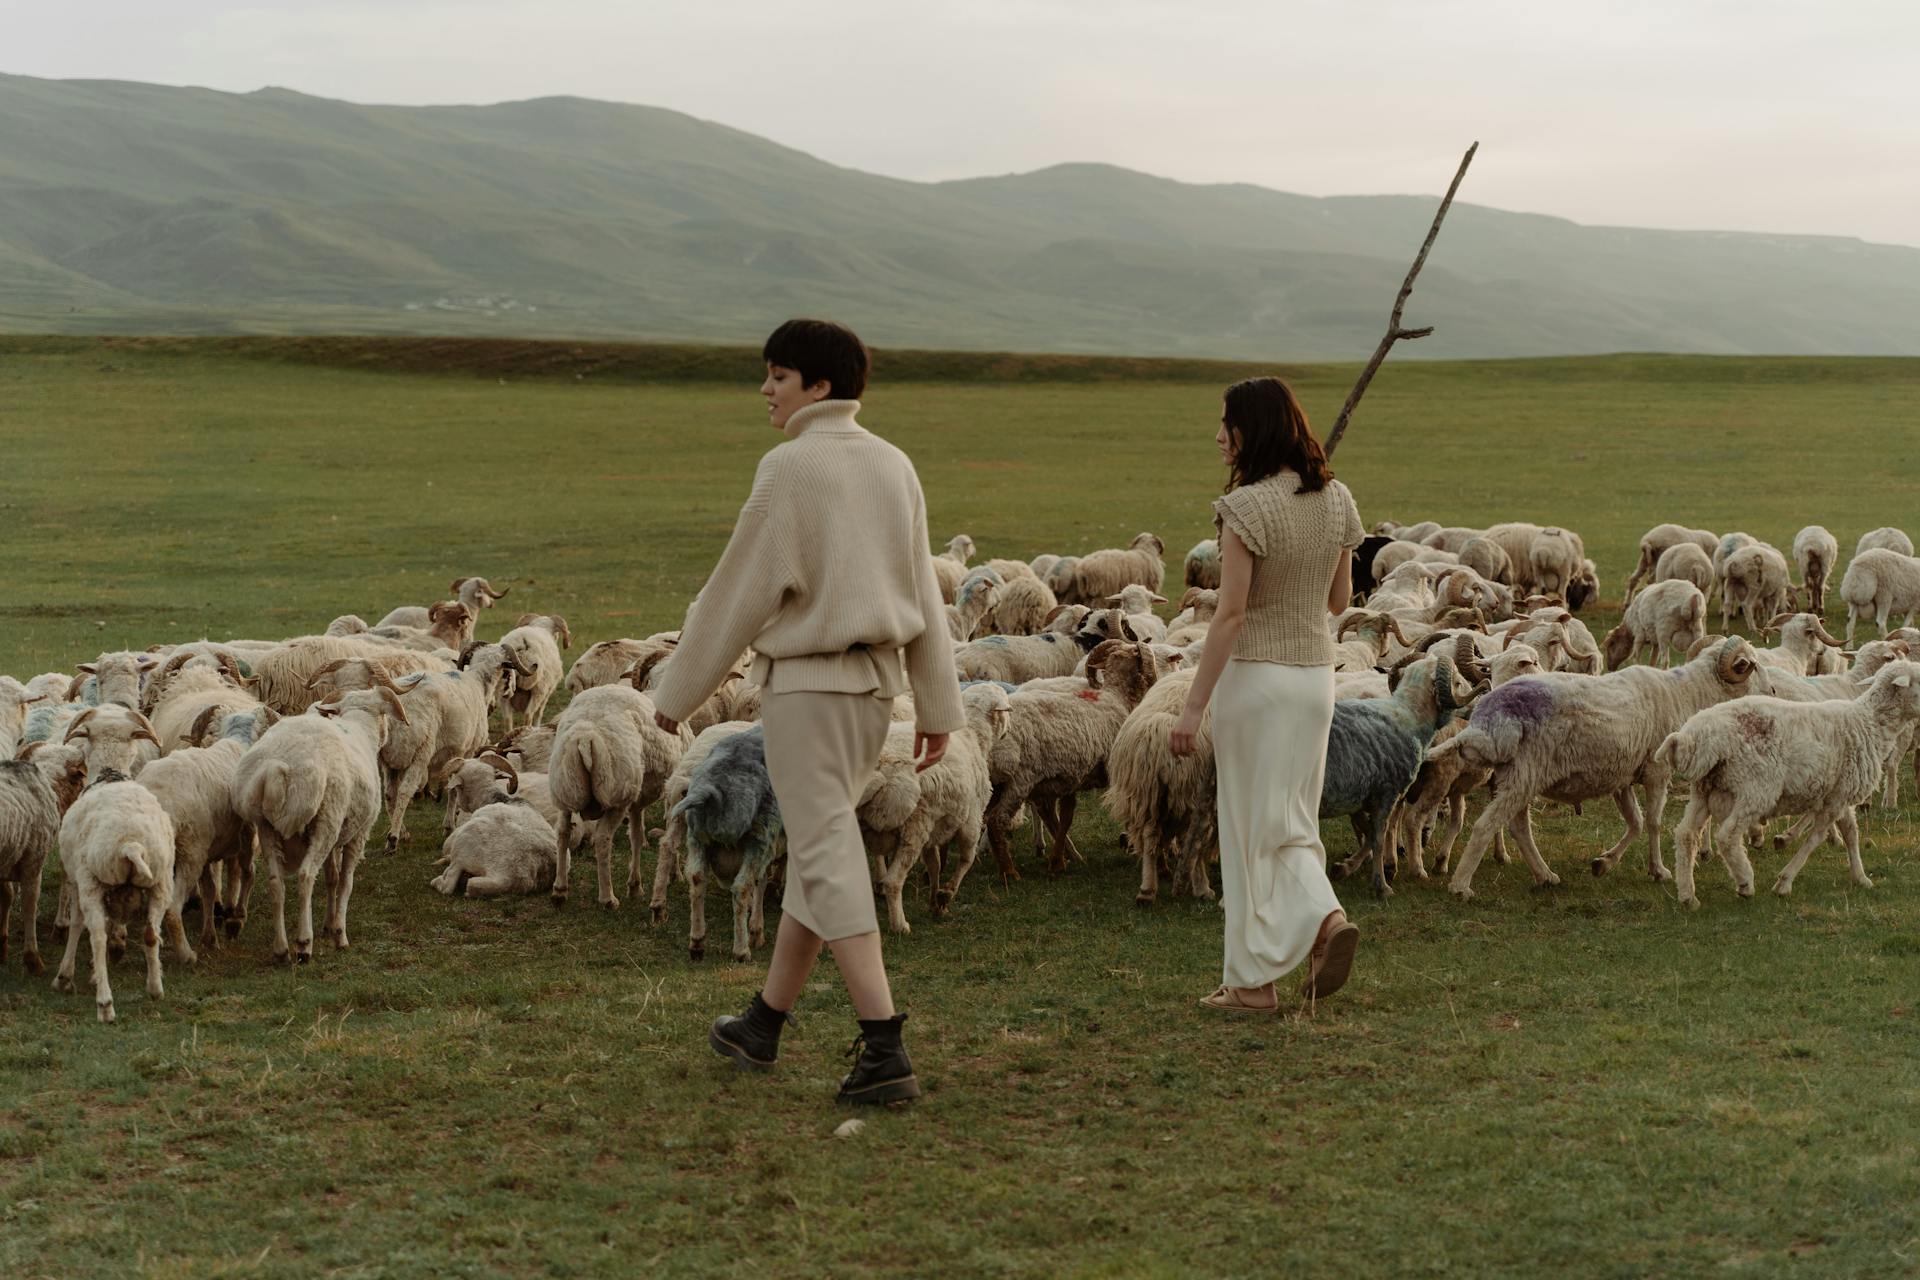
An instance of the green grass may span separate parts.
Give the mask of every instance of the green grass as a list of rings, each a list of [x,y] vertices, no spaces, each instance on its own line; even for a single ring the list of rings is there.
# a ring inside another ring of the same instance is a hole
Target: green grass
[[[1135,874],[1097,803],[1082,806],[1083,867],[1002,886],[983,868],[944,923],[910,901],[914,932],[888,946],[926,1101],[836,1140],[829,1098],[854,1026],[830,966],[817,975],[777,1075],[737,1077],[704,1048],[704,1024],[754,991],[761,967],[686,960],[684,892],[661,929],[630,908],[444,900],[426,888],[440,812],[416,806],[409,849],[364,863],[353,905],[353,949],[296,970],[269,963],[260,904],[240,942],[169,974],[165,1003],[144,1000],[137,963],[117,967],[118,1024],[8,964],[0,990],[0,1274],[201,1276],[732,1275],[1914,1275],[1920,1260],[1920,875],[1915,808],[1868,814],[1870,892],[1851,887],[1833,850],[1816,855],[1789,900],[1737,901],[1718,868],[1703,869],[1697,914],[1631,868],[1596,882],[1580,870],[1617,818],[1550,811],[1538,825],[1563,887],[1533,892],[1519,867],[1483,866],[1471,904],[1410,884],[1384,906],[1347,892],[1366,939],[1353,985],[1310,1020],[1221,1022],[1191,1004],[1218,979],[1220,915],[1182,898],[1134,908]],[[623,382],[544,376],[430,376],[328,366],[310,351],[15,341],[0,346],[0,507],[6,530],[0,669],[24,677],[114,648],[213,635],[283,636],[433,597],[459,572],[514,584],[482,634],[498,634],[519,606],[565,613],[581,643],[670,627],[703,579],[767,444],[749,356],[737,386],[672,373],[683,357],[635,352]],[[1645,527],[1669,517],[1787,543],[1802,523],[1825,522],[1847,547],[1866,527],[1914,522],[1920,362],[1619,359],[1387,367],[1336,460],[1367,518],[1551,519],[1582,531],[1614,599]],[[1153,528],[1177,557],[1207,532],[1220,372],[1191,368],[1185,382],[979,374],[960,361],[945,382],[879,382],[862,417],[915,455],[939,540],[965,529],[987,555],[1085,551]],[[1329,423],[1353,370],[1291,370],[1316,421]]]

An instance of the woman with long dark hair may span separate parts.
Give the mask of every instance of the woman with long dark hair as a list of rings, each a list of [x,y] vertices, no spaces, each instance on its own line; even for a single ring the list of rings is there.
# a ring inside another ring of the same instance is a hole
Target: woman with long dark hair
[[[1221,553],[1220,603],[1170,749],[1189,756],[1210,700],[1219,692],[1212,718],[1225,933],[1222,985],[1199,1003],[1224,1011],[1272,1013],[1279,1006],[1273,980],[1311,959],[1303,991],[1312,1000],[1337,991],[1350,973],[1359,931],[1346,918],[1327,875],[1317,816],[1334,701],[1333,650],[1327,615],[1345,610],[1351,598],[1351,552],[1365,536],[1353,498],[1334,476],[1293,390],[1277,377],[1242,380],[1226,389],[1217,444],[1231,474],[1227,493],[1214,503]]]

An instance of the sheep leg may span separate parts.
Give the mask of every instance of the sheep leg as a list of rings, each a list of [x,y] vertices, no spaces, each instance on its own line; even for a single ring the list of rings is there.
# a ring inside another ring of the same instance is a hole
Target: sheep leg
[[[1672,880],[1672,875],[1663,862],[1661,850],[1662,823],[1671,776],[1671,770],[1658,766],[1650,766],[1642,773],[1643,813],[1647,835],[1649,876],[1658,884]]]
[[[1196,842],[1187,854],[1185,862],[1189,877],[1189,892],[1196,900],[1213,901],[1216,896],[1212,888],[1207,870],[1209,847]]]
[[[1471,885],[1473,876],[1495,833],[1506,828],[1525,812],[1529,797],[1525,789],[1513,781],[1502,786],[1474,824],[1459,865],[1455,870],[1448,884],[1449,892],[1465,901],[1473,896]],[[1535,869],[1536,880],[1545,868],[1543,863]]]
[[[705,912],[705,899],[706,877],[703,860],[701,868],[695,871],[690,865],[685,876],[689,894],[690,924],[688,945],[689,959],[698,961],[704,958],[704,944],[707,931]]]
[[[98,1021],[111,1024],[115,1019],[114,1003],[109,983],[107,925],[104,904],[95,897],[90,900],[83,898],[78,904],[80,920],[72,932],[76,933],[84,927],[90,937],[93,981],[95,990]]]
[[[629,898],[637,897],[641,888],[642,852],[653,852],[645,824],[645,804],[641,803],[634,806],[628,813],[628,826],[630,842],[630,859],[626,890]]]
[[[753,883],[745,866],[732,886],[733,908],[733,945],[732,958],[737,962],[748,962],[752,959],[749,924],[753,911]]]
[[[995,796],[986,814],[989,843],[1005,885],[1021,878],[1010,855],[1009,842],[1010,817],[1019,807],[1020,801],[1003,793]]]
[[[1713,849],[1729,873],[1738,895],[1743,898],[1752,898],[1754,890],[1754,870],[1741,835],[1745,825],[1760,816],[1751,806],[1744,809],[1733,805],[1721,824]],[[1676,837],[1676,871],[1691,862],[1694,851],[1684,852],[1679,848]]]
[[[1151,831],[1132,832],[1133,843],[1140,856],[1141,866],[1141,881],[1136,896],[1136,906],[1151,907],[1157,898],[1160,849]]]
[[[1861,856],[1857,818],[1851,806],[1843,806],[1839,812],[1838,822],[1849,860],[1849,872],[1853,883],[1863,888],[1873,888],[1873,882],[1865,871]]]
[[[1549,867],[1536,844],[1531,824],[1531,808],[1523,804],[1508,828],[1533,874],[1536,888],[1560,884],[1559,877]]]
[[[1356,831],[1362,833],[1360,853],[1370,853],[1372,887],[1377,898],[1383,899],[1394,894],[1385,872],[1387,835],[1393,828],[1390,818],[1383,820],[1376,809],[1369,809],[1362,815],[1355,815]]]
[[[66,936],[64,954],[52,983],[53,989],[59,993],[73,990],[77,956],[81,933],[80,925],[76,922],[69,925]],[[96,963],[97,967],[104,959],[104,941]]]
[[[941,899],[947,847],[945,842],[935,840],[929,844],[923,861],[928,874],[929,909],[936,916],[940,914],[942,905]]]
[[[267,865],[275,915],[275,935],[271,950],[272,957],[277,960],[287,958],[291,952],[285,923],[286,883],[282,859],[283,853],[280,838],[269,826],[260,827],[258,834]]]
[[[182,905],[187,895],[187,887],[181,883],[182,876],[177,874],[171,900],[162,912],[168,943],[182,962],[190,965],[196,963],[198,955],[189,943],[184,927]],[[214,931],[212,915],[213,894],[210,871],[203,867],[197,879],[201,906],[202,944],[210,946]]]
[[[569,839],[571,816],[568,812],[562,811],[555,823],[556,845],[556,873],[551,892],[551,899],[555,907],[564,906],[568,896],[568,884],[570,876],[571,848]]]
[[[226,899],[225,934],[230,940],[238,937],[248,915],[248,905],[254,880],[257,855],[253,836],[250,831],[243,836],[240,853],[235,857],[226,877],[225,892]]]
[[[313,917],[313,896],[321,866],[327,859],[317,862],[310,860],[303,863],[299,870],[299,890],[298,917],[292,957],[296,963],[309,963],[312,958],[314,932]],[[331,887],[328,895],[332,899]]]
[[[765,945],[764,903],[768,877],[764,868],[760,874],[752,883],[752,903],[750,923],[750,947],[757,948]]]
[[[1790,895],[1794,880],[1814,850],[1825,838],[1828,826],[1837,820],[1837,813],[1831,809],[1823,809],[1812,816],[1807,824],[1807,835],[1794,855],[1778,875],[1773,888],[1774,893],[1781,896]]]
[[[203,866],[199,880],[199,893],[201,904],[200,946],[210,949],[218,946],[219,925],[226,915],[223,898],[225,877],[220,874],[225,863],[210,860]],[[181,895],[176,881],[175,901],[170,907],[170,920],[179,920]]]
[[[146,954],[146,991],[150,998],[158,1000],[164,997],[163,975],[160,951],[161,930],[169,915],[169,905],[161,891],[161,885],[148,892],[147,916],[142,937],[143,946]]]
[[[1680,905],[1697,908],[1699,904],[1695,888],[1695,866],[1698,842],[1710,818],[1710,806],[1707,794],[1696,788],[1690,796],[1688,804],[1674,833],[1676,866],[1676,888]]]
[[[670,818],[659,841],[650,901],[650,916],[652,924],[664,924],[667,916],[667,895],[679,863],[681,846],[684,840],[684,818]]]
[[[1610,871],[1641,831],[1643,820],[1630,784],[1611,795],[1625,822],[1625,831],[1619,839],[1603,853],[1591,860],[1590,867],[1593,875],[1597,877]]]
[[[37,872],[27,877],[19,892],[22,911],[22,951],[25,971],[32,976],[41,976],[44,972],[45,966],[39,950],[37,936],[37,918],[41,889],[41,876]],[[0,930],[0,940],[4,940],[4,932]]]
[[[504,875],[494,874],[471,876],[461,871],[456,878],[456,885],[459,877],[464,877],[464,885],[459,886],[459,891],[468,897],[504,896],[513,892],[515,887],[512,879]],[[455,875],[454,869],[450,867],[446,875]]]
[[[617,811],[604,818],[596,825],[593,839],[596,870],[597,900],[602,907],[608,910],[615,910],[620,904],[613,891],[612,869],[614,844],[622,815]]]
[[[1883,767],[1885,783],[1882,793],[1881,804],[1883,808],[1897,808],[1899,800],[1901,757],[1903,753],[1897,744]]]
[[[413,799],[419,792],[427,777],[429,761],[416,759],[394,780],[389,791],[389,828],[385,843],[385,851],[391,855],[409,838],[405,825],[406,813]]]
[[[360,842],[356,840],[340,850],[340,869],[335,888],[335,907],[331,924],[331,939],[336,950],[346,950],[349,946],[347,931],[348,904],[353,890],[356,869],[360,856]]]
[[[937,897],[934,914],[938,917],[944,916],[957,896],[961,885],[976,860],[981,834],[980,819],[969,815],[969,820],[963,822],[956,836],[958,843],[951,875]]]
[[[1048,821],[1051,850],[1048,867],[1050,873],[1059,874],[1067,869],[1070,840],[1068,835],[1077,805],[1077,793],[1070,793],[1056,799],[1049,808]]]
[[[1459,834],[1464,827],[1467,809],[1466,795],[1456,793],[1449,796],[1447,802],[1447,824],[1442,834],[1435,838],[1436,851],[1432,867],[1433,875],[1445,874],[1449,867],[1452,850]]]

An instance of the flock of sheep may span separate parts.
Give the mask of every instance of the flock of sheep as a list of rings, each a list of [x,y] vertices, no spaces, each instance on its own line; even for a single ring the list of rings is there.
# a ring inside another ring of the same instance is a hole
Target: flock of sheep
[[[138,922],[150,996],[162,995],[161,936],[179,961],[195,961],[182,912],[197,897],[201,947],[242,933],[257,861],[264,861],[274,902],[274,957],[312,958],[314,891],[325,880],[324,932],[343,949],[356,867],[384,808],[389,853],[406,839],[405,813],[423,790],[444,795],[446,832],[435,889],[447,894],[569,893],[572,853],[592,848],[600,904],[614,908],[614,835],[629,826],[628,896],[640,892],[644,854],[654,853],[650,914],[659,923],[676,876],[689,885],[691,955],[704,954],[706,881],[724,879],[733,898],[733,957],[763,942],[763,903],[783,845],[747,659],[677,734],[659,729],[647,691],[679,635],[599,641],[565,666],[573,636],[561,616],[524,614],[493,643],[473,639],[482,612],[508,593],[464,577],[438,605],[396,609],[372,628],[353,615],[295,639],[210,641],[103,655],[70,671],[0,681],[0,963],[19,893],[27,971],[41,973],[36,924],[43,864],[57,844],[66,950],[53,985],[71,990],[80,937],[89,937],[99,1018],[114,1019],[108,964]],[[1626,830],[1591,866],[1604,873],[1645,830],[1650,873],[1668,880],[1659,833],[1670,779],[1692,784],[1674,851],[1682,901],[1694,904],[1693,861],[1711,849],[1747,895],[1754,875],[1746,849],[1774,818],[1796,817],[1799,846],[1774,887],[1782,894],[1823,837],[1842,841],[1863,885],[1855,810],[1877,791],[1891,805],[1920,720],[1920,667],[1908,660],[1920,595],[1920,560],[1899,530],[1868,533],[1838,583],[1849,625],[1872,618],[1882,636],[1845,651],[1820,620],[1839,554],[1831,534],[1809,527],[1793,543],[1799,587],[1782,552],[1753,538],[1661,524],[1643,538],[1622,625],[1598,642],[1576,614],[1599,590],[1595,568],[1574,532],[1513,522],[1480,529],[1382,525],[1355,555],[1360,603],[1330,621],[1339,657],[1321,817],[1349,817],[1360,845],[1341,873],[1367,865],[1381,895],[1404,861],[1419,880],[1447,870],[1474,791],[1490,792],[1449,884],[1465,898],[1482,855],[1512,839],[1540,884],[1558,882],[1533,843],[1532,802],[1614,799]],[[933,915],[945,915],[983,846],[1004,878],[1018,877],[1010,835],[1030,815],[1035,852],[1055,871],[1081,856],[1070,833],[1080,795],[1098,789],[1141,865],[1140,904],[1155,900],[1160,879],[1207,899],[1216,835],[1210,724],[1189,758],[1167,750],[1217,603],[1218,547],[1205,541],[1188,553],[1178,613],[1161,618],[1164,545],[1146,532],[1125,549],[973,564],[974,542],[962,534],[936,555],[968,720],[937,766],[915,771],[911,696],[897,700],[893,732],[856,808],[892,930],[908,930],[902,897],[913,870],[925,866]],[[1737,612],[1753,639],[1707,633],[1708,597],[1718,594],[1722,630]],[[293,937],[285,924],[288,880],[299,892]],[[545,708],[564,683],[571,700],[551,723]],[[1627,665],[1642,650],[1672,667]]]

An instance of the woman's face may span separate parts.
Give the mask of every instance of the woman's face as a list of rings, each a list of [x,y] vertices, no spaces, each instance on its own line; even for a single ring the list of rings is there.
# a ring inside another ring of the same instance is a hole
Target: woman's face
[[[803,385],[803,378],[799,371],[770,363],[767,367],[767,377],[759,391],[767,401],[770,425],[776,429],[783,429],[794,412],[801,408],[826,398],[830,390],[830,384],[824,381],[817,383],[810,387]]]
[[[1234,464],[1237,456],[1239,442],[1237,433],[1231,428],[1223,414],[1216,437],[1216,444],[1223,462],[1230,467]]]

